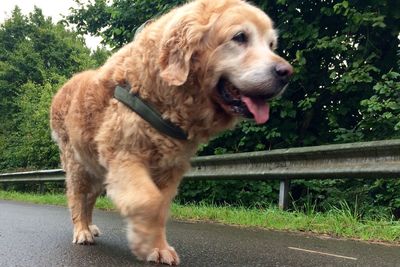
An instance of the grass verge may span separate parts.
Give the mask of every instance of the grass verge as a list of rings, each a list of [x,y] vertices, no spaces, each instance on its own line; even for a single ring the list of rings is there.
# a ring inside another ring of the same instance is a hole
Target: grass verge
[[[199,204],[181,205],[174,203],[171,210],[172,218],[179,220],[211,221],[225,224],[249,227],[256,227],[276,230],[308,232],[338,237],[357,239],[368,241],[373,241],[386,242],[400,244],[400,222],[386,218],[379,220],[365,220],[358,218],[343,206],[342,209],[333,209],[329,212],[325,213],[313,212],[306,214],[302,212],[292,212],[282,211],[273,207],[267,209],[263,209],[236,207],[223,207],[206,204]],[[0,199],[19,201],[41,204],[59,205],[66,206],[66,199],[64,195],[58,194],[49,194],[41,195],[3,191],[0,191]],[[96,203],[96,208],[106,210],[113,210],[114,206],[108,198],[104,197],[100,197]]]

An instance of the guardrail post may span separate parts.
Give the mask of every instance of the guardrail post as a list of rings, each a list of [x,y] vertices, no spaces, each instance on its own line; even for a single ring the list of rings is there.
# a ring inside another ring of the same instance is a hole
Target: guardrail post
[[[40,182],[39,185],[39,192],[40,194],[44,194],[45,191],[45,187],[44,182]]]
[[[289,179],[285,179],[280,181],[279,200],[279,208],[283,210],[285,210],[288,208],[289,200],[290,185],[290,181]]]

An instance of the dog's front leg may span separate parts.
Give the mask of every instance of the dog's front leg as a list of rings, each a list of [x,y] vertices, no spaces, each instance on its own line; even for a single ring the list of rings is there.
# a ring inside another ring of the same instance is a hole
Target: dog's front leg
[[[108,194],[114,202],[121,213],[128,221],[128,238],[132,252],[140,259],[150,261],[163,263],[171,265],[175,265],[179,264],[179,258],[176,252],[166,241],[165,227],[169,206],[172,199],[175,194],[178,182],[171,183],[166,187],[160,190],[155,184],[151,178],[149,172],[144,164],[129,159],[121,160],[121,159],[110,164],[107,180],[107,190]]]

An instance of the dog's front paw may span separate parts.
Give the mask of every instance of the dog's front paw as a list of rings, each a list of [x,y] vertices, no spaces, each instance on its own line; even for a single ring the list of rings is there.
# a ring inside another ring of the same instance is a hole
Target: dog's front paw
[[[160,263],[164,264],[173,265],[179,265],[180,261],[179,257],[174,248],[169,246],[169,247],[163,249],[155,248],[152,251],[147,257],[146,260],[150,262]]]
[[[85,245],[89,245],[94,243],[94,240],[92,232],[88,229],[82,229],[80,230],[74,230],[73,241],[73,243],[78,244]]]
[[[141,260],[151,262],[159,263],[171,265],[177,265],[181,262],[178,255],[173,247],[169,246],[167,242],[158,243],[155,248],[150,248],[153,246],[148,243],[146,238],[144,239],[136,238],[135,241],[131,243],[131,249],[134,255],[136,255],[140,261]]]

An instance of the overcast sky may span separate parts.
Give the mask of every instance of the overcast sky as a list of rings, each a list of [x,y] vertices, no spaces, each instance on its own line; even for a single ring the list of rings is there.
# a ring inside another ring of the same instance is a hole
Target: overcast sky
[[[11,12],[17,4],[21,9],[24,14],[28,14],[28,13],[33,11],[34,6],[41,8],[45,16],[49,16],[53,18],[53,23],[58,21],[63,17],[61,16],[69,14],[69,8],[73,6],[76,7],[75,1],[71,0],[2,0],[0,6],[0,23],[3,23],[3,21],[11,16]],[[92,49],[95,49],[99,43],[101,39],[88,36],[85,37],[87,45]]]

